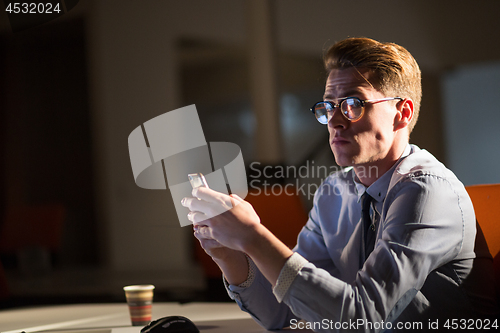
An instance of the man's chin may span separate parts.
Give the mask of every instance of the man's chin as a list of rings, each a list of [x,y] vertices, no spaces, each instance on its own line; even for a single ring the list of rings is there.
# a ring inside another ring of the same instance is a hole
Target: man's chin
[[[352,166],[355,161],[356,157],[356,154],[353,154],[349,151],[347,151],[338,147],[331,147],[332,152],[334,156],[336,164],[341,167],[345,167]]]
[[[353,165],[353,161],[350,159],[343,157],[339,157],[334,154],[335,161],[338,166],[342,167],[346,167],[351,166]]]

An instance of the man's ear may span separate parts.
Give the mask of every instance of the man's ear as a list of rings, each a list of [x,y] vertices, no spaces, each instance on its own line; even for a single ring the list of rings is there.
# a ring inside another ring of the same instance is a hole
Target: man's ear
[[[394,124],[394,130],[397,131],[409,126],[410,123],[413,117],[414,109],[414,102],[410,99],[405,99],[400,101],[395,105],[398,111],[395,117]]]

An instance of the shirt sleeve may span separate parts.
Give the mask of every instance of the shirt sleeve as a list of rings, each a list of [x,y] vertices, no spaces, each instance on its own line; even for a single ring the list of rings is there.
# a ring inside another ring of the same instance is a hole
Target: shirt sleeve
[[[267,329],[280,329],[289,326],[291,319],[297,318],[286,304],[278,302],[276,298],[273,294],[273,288],[269,282],[257,268],[251,259],[247,257],[249,265],[249,274],[247,280],[238,286],[230,285],[224,277],[223,281],[230,298],[234,300],[242,310],[250,314],[258,324]]]
[[[383,214],[382,229],[374,250],[357,274],[354,281],[342,281],[325,270],[311,263],[299,262],[300,270],[293,260],[282,270],[283,278],[274,292],[287,304],[297,316],[311,322],[321,322],[325,319],[340,323],[351,322],[378,323],[395,321],[410,303],[414,300],[428,278],[434,285],[434,289],[441,292],[440,287],[449,288],[453,297],[461,297],[458,288],[459,281],[453,280],[453,272],[447,277],[441,277],[446,273],[435,271],[440,267],[457,257],[463,245],[466,226],[464,221],[473,218],[468,207],[461,207],[461,199],[455,188],[444,178],[422,175],[396,185],[386,199],[386,209]],[[424,311],[427,303],[422,299],[420,311]],[[287,282],[289,274],[296,275],[291,283]],[[365,327],[358,327],[359,331],[365,331]]]
[[[336,270],[330,257],[318,222],[317,201],[319,197],[318,193],[315,194],[313,209],[309,212],[309,218],[299,235],[297,246],[293,249],[294,253],[286,262],[280,273],[274,289],[257,268],[251,259],[247,257],[250,267],[253,267],[254,276],[249,275],[246,281],[238,286],[230,285],[224,279],[224,283],[231,299],[235,300],[242,310],[248,312],[259,324],[267,329],[280,329],[284,327],[290,326],[290,319],[300,319],[282,300],[301,268],[307,263],[312,262],[318,267],[327,269],[330,274],[336,275]]]
[[[277,300],[281,303],[285,295],[296,276],[297,276],[304,265],[309,262],[299,254],[295,252],[286,262],[284,266],[281,271],[276,284],[273,290],[274,295],[275,295]]]
[[[257,270],[256,266],[250,258],[246,255],[245,256],[247,261],[248,267],[248,273],[247,278],[244,282],[239,285],[237,287],[246,288],[252,285],[253,281],[255,280],[256,270]],[[226,281],[225,278],[224,281]]]

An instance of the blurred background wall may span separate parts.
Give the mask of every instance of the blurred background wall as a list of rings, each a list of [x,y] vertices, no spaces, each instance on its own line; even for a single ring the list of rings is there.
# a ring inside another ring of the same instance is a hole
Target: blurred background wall
[[[438,1],[254,0],[146,0],[80,0],[77,6],[62,17],[43,25],[13,33],[4,11],[0,12],[0,154],[0,201],[4,227],[11,220],[21,219],[16,213],[51,205],[63,208],[64,216],[59,244],[46,250],[43,244],[5,249],[1,258],[9,279],[10,295],[28,303],[57,296],[121,295],[121,286],[128,283],[155,283],[161,291],[184,294],[206,288],[202,271],[195,257],[191,227],[179,227],[171,197],[167,191],[144,190],[135,185],[129,160],[127,138],[131,131],[149,119],[182,106],[196,104],[207,141],[225,141],[237,143],[242,149],[246,164],[296,166],[335,165],[327,141],[327,129],[316,122],[309,110],[310,105],[322,99],[325,77],[321,56],[330,44],[347,37],[362,36],[401,44],[411,52],[420,64],[423,76],[423,100],[419,122],[410,141],[429,151],[453,169],[467,183],[497,183],[499,107],[495,100],[500,88],[498,68],[500,60],[500,27],[498,21],[500,1]],[[317,183],[322,176],[310,175],[300,182]],[[495,170],[487,177],[477,178],[478,170]],[[302,195],[305,209],[310,207],[310,195]],[[22,227],[20,238],[35,231]]]

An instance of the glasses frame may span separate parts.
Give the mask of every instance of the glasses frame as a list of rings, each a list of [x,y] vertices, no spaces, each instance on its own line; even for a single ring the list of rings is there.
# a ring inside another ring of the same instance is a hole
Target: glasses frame
[[[327,124],[332,117],[328,117],[328,111],[327,114],[327,119],[328,119],[326,123],[321,122],[316,114],[315,110],[317,105],[321,103],[325,103],[330,105],[334,112],[336,107],[341,110],[341,106],[346,100],[351,99],[355,99],[359,101],[361,106],[361,114],[357,117],[352,119],[347,116],[345,111],[340,113],[348,120],[352,122],[355,122],[361,119],[364,114],[365,103],[375,103],[389,101],[394,100],[398,100],[403,101],[404,99],[400,97],[389,97],[378,99],[366,100],[362,100],[357,97],[346,97],[341,99],[336,103],[332,101],[321,101],[317,102],[310,108],[311,112],[315,115],[316,119],[322,124]],[[332,116],[334,115],[332,111]]]

